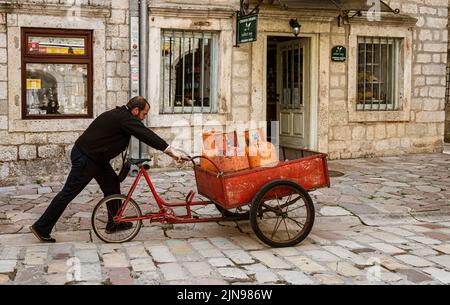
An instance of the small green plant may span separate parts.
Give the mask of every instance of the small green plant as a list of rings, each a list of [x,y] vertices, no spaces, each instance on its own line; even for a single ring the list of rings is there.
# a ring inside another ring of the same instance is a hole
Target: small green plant
[[[42,177],[37,177],[36,179],[36,183],[39,184],[41,184],[45,182],[45,179]]]

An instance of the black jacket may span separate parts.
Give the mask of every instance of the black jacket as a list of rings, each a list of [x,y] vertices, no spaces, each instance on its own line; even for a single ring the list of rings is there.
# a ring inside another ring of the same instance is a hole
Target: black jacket
[[[76,141],[75,144],[83,153],[96,162],[108,162],[125,150],[130,140],[131,135],[135,137],[146,144],[158,150],[163,151],[168,147],[168,144],[156,134],[145,126],[138,118],[134,117],[126,106],[122,106],[112,110],[105,112],[96,118],[84,132]]]

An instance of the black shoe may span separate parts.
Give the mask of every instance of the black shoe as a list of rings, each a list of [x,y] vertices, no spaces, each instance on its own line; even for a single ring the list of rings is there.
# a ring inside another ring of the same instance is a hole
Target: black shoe
[[[133,226],[134,225],[130,222],[122,222],[116,223],[112,222],[108,222],[106,227],[104,231],[108,234],[116,233],[115,232],[127,230],[132,228]]]
[[[49,235],[46,235],[39,232],[34,226],[35,225],[31,225],[29,228],[32,233],[42,242],[53,243],[57,241]]]

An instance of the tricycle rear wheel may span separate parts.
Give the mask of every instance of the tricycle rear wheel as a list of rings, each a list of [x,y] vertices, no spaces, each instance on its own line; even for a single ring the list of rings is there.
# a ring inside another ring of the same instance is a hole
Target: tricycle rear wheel
[[[313,227],[315,215],[313,202],[307,191],[298,184],[288,180],[278,180],[266,184],[256,195],[252,203],[250,213],[250,223],[257,237],[267,244],[273,247],[287,247],[296,245],[305,239],[308,235]]]

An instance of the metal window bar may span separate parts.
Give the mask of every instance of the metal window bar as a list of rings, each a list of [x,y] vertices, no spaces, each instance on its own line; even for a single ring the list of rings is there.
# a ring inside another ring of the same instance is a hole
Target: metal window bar
[[[389,103],[390,105],[395,103],[395,98],[394,94],[395,90],[394,77],[395,77],[394,66],[393,66],[395,62],[395,45],[393,44],[389,44],[390,53],[389,55],[391,68],[389,72]]]
[[[172,75],[173,57],[174,43],[172,43],[172,41],[174,42],[175,40],[175,35],[173,30],[172,32],[172,36],[170,39],[170,58],[169,69],[170,73],[169,80],[169,103],[173,104],[172,105],[172,114],[174,111],[175,97],[172,101],[172,80],[173,76]]]
[[[371,104],[371,109],[373,108],[373,104],[375,95],[374,86],[375,81],[374,72],[374,64],[375,64],[374,60],[375,54],[374,43],[374,39],[372,36],[371,41],[371,46],[372,50],[371,55],[371,73],[370,82],[372,94],[371,101],[370,106]]]
[[[366,98],[366,82],[367,76],[366,78],[367,72],[367,44],[365,40],[364,42],[364,62],[363,67],[364,71],[363,78],[364,89],[363,94],[363,110],[365,110]]]
[[[387,78],[386,79],[387,89],[386,96],[387,94],[386,105],[386,110],[388,109],[387,105],[393,103],[391,91],[392,93],[391,79],[390,75],[391,71],[388,67],[392,67],[391,58],[391,51],[392,51],[389,39],[387,42],[387,69],[386,74]]]
[[[381,110],[381,99],[382,101],[381,90],[382,82],[383,80],[381,70],[382,72],[382,66],[381,47],[381,37],[378,41],[379,56],[378,65],[379,63],[378,70],[378,110]]]
[[[394,97],[392,101],[392,108],[395,109],[396,109],[397,105],[397,102],[399,98],[399,88],[397,78],[394,78],[395,76],[399,75],[399,42],[400,41],[396,40],[394,42],[395,47],[394,50],[394,59],[395,57],[393,68],[394,66],[394,70],[393,80],[395,79],[394,83],[393,84],[395,89],[393,93],[394,95]]]
[[[204,41],[205,43],[204,33],[202,33],[202,40],[201,38],[202,44],[201,63],[201,67],[200,86],[200,91],[201,107],[201,111],[203,114],[204,100],[204,71],[205,65],[204,67],[205,58]]]
[[[389,108],[388,105],[395,103],[394,92],[394,86],[393,82],[395,77],[394,72],[393,66],[395,62],[395,57],[394,52],[395,54],[395,48],[392,42],[392,40],[388,40],[388,45],[389,53],[388,51],[389,65],[390,67],[388,75],[388,81],[389,89],[388,93],[389,95],[389,99],[387,102],[386,110],[390,109]]]
[[[210,65],[209,76],[210,81],[209,94],[209,105],[210,113],[211,113],[217,109],[217,104],[213,102],[213,98],[212,100],[214,90],[212,89],[217,87],[217,79],[216,77],[212,77],[213,75],[217,75],[217,65]],[[209,38],[210,60],[214,61],[215,62],[217,58],[218,46],[219,42],[216,40],[211,39],[213,38]]]
[[[162,73],[162,80],[163,88],[166,81],[166,43],[165,39],[164,32],[163,30],[161,37],[161,53]],[[164,102],[166,98],[166,94],[163,89],[162,92],[162,104],[161,106],[164,112],[165,112],[165,107]]]
[[[192,42],[192,71],[191,76],[192,80],[191,99],[191,113],[193,113],[195,97],[195,61],[196,39],[193,32],[192,33],[192,37],[193,35]]]
[[[387,46],[387,42],[388,41],[384,40],[383,41],[380,45],[380,77],[382,78],[383,82],[381,86],[380,87],[381,91],[381,95],[380,98],[384,101],[384,105],[387,105],[388,101],[387,102],[386,85],[386,79],[385,74],[388,69],[387,62],[383,60],[386,57],[382,55]],[[383,110],[387,110],[387,106],[385,106]]]
[[[212,103],[212,90],[216,85],[216,78],[211,78],[212,75],[216,75],[216,67],[215,65],[211,66],[210,64],[209,73],[210,84],[209,88],[208,105],[211,114],[215,108],[216,105]],[[216,50],[218,49],[215,45],[219,43],[218,42],[213,40],[210,38],[208,38],[209,54],[211,60],[215,60],[216,56]]]
[[[182,113],[184,113],[185,95],[185,81],[186,67],[185,58],[186,60],[185,51],[185,46],[186,42],[185,33],[183,30],[182,37],[182,46],[181,52],[182,54],[182,61],[183,65],[182,72],[182,98],[181,102],[182,108]],[[190,37],[189,39],[189,45],[190,43]],[[189,48],[190,50],[190,45]]]

